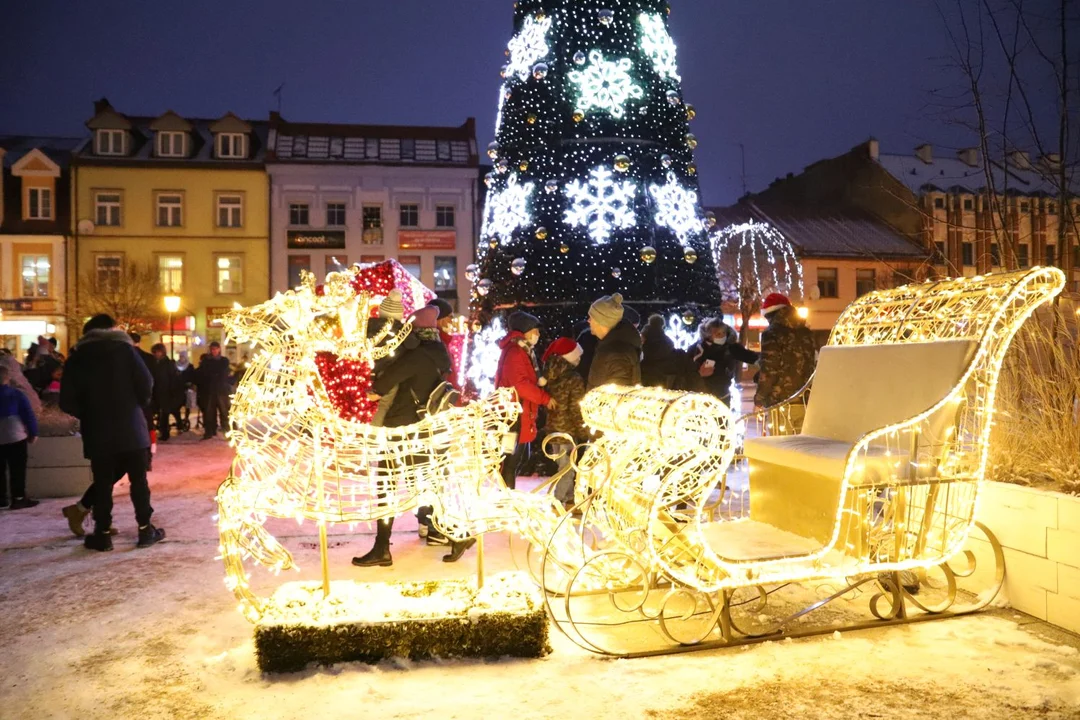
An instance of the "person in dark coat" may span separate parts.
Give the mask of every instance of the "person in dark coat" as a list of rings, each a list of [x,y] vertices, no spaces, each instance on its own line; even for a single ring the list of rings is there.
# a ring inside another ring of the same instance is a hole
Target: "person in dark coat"
[[[635,386],[641,384],[641,336],[635,326],[624,318],[623,297],[617,293],[610,296],[604,296],[593,303],[589,311],[590,330],[598,340],[587,383],[588,391],[608,384]]]
[[[413,337],[416,342],[400,347],[395,360],[375,377],[369,397],[377,401],[396,388],[396,393],[382,423],[387,427],[404,427],[420,422],[419,406],[426,403],[433,390],[441,384],[451,367],[449,354],[439,338],[437,326],[438,308],[427,306],[413,314]],[[353,558],[352,564],[361,567],[390,567],[393,563],[389,547],[394,520],[378,520],[375,543],[371,550],[362,556]],[[456,561],[476,540],[455,544],[450,555],[443,558],[447,561]],[[382,472],[389,472],[391,468],[381,467]]]
[[[181,427],[180,407],[183,403],[183,390],[180,379],[180,374],[174,361],[167,356],[165,344],[157,343],[152,348],[152,354],[155,360],[154,365],[151,370],[154,381],[152,409],[157,418],[158,441],[167,442],[170,436],[170,416],[174,416],[178,428]]]
[[[498,342],[501,354],[495,376],[495,388],[512,388],[516,391],[522,411],[514,428],[518,434],[515,450],[503,460],[502,475],[505,485],[512,490],[516,487],[516,476],[521,465],[529,456],[532,441],[537,437],[537,421],[540,407],[552,407],[552,396],[540,386],[536,359],[534,349],[540,338],[540,319],[525,312],[518,311],[511,314],[507,320],[508,334]]]
[[[653,314],[648,320],[642,335],[641,383],[645,387],[659,387],[671,390],[697,392],[704,392],[705,385],[690,354],[675,347],[674,342],[666,335],[664,319],[661,315]]]
[[[176,365],[179,375],[179,380],[180,390],[182,397],[183,428],[190,429],[190,416],[191,406],[187,398],[189,391],[193,392],[196,382],[196,368],[190,363],[187,351],[182,350],[178,354],[177,365]]]
[[[150,404],[153,386],[152,376],[127,335],[116,327],[112,317],[98,314],[85,324],[83,335],[68,359],[60,394],[60,406],[63,411],[79,419],[85,456],[91,461],[93,500],[94,534],[86,536],[84,543],[87,548],[99,551],[112,550],[110,533],[113,503],[113,487],[120,478],[127,474],[138,527],[138,547],[148,547],[165,538],[165,531],[152,525],[151,493],[147,480],[146,460],[150,442],[143,409]]]
[[[220,344],[215,341],[210,343],[208,353],[202,356],[197,373],[197,382],[204,404],[202,408],[204,427],[204,441],[216,436],[219,425],[224,433],[228,431],[231,388],[231,371],[228,358],[222,355]]]
[[[583,379],[588,379],[598,339],[591,331],[587,320],[579,324],[580,327],[575,327],[577,344],[582,347],[582,356],[577,370]]]
[[[152,402],[143,408],[144,414],[146,420],[148,432],[151,439],[151,446],[147,451],[147,472],[152,471],[153,452],[156,432],[153,403]],[[157,360],[152,353],[148,353],[140,347],[141,337],[138,333],[129,331],[128,335],[132,342],[137,353],[153,377]]]
[[[781,403],[793,396],[807,384],[813,374],[816,362],[816,345],[811,331],[801,319],[787,297],[775,292],[765,299],[762,311],[769,323],[769,327],[762,333],[760,368],[757,390],[755,396],[755,406],[770,407]],[[792,422],[801,422],[801,418],[792,417]]]
[[[700,339],[691,351],[700,376],[704,379],[706,392],[710,393],[728,405],[731,399],[731,386],[740,363],[757,364],[758,354],[747,349],[739,343],[737,335],[733,329],[718,318],[709,318],[702,322],[699,329]]]

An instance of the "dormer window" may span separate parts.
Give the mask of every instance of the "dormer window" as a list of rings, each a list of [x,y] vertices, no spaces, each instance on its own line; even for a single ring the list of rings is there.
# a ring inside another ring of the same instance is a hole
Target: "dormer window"
[[[98,129],[95,134],[96,154],[101,155],[125,155],[125,131],[118,129]]]
[[[157,155],[160,157],[186,157],[186,133],[178,131],[159,131],[157,134]]]
[[[242,159],[247,157],[247,139],[246,135],[239,133],[219,133],[216,140],[218,157],[228,159]]]

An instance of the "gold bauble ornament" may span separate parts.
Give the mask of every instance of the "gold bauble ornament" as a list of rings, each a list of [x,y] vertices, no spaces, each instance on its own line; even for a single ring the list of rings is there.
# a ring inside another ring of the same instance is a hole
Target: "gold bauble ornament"
[[[536,124],[537,120],[538,120],[537,115],[530,113],[526,118],[527,123],[531,125]]]
[[[489,240],[489,248],[494,249],[496,249],[499,245],[499,241],[495,238],[493,238]]]
[[[570,250],[570,249],[569,245],[564,242],[560,244],[559,250],[561,254],[567,254]]]
[[[698,140],[695,135],[691,133],[686,135],[686,142],[687,146],[691,149],[695,149],[698,144]]]
[[[657,251],[651,246],[646,246],[641,249],[640,254],[640,258],[645,264],[650,265],[657,259]]]
[[[527,171],[529,167],[529,162],[526,160],[524,160],[519,163],[519,169],[522,173],[523,172]]]
[[[580,123],[584,120],[585,116],[582,111],[575,111],[572,116],[573,121],[576,123]]]
[[[696,250],[692,247],[686,247],[684,250],[684,259],[687,263],[692,264],[696,263],[698,259],[698,255]]]
[[[695,164],[691,164],[687,166],[687,171],[689,175],[693,176],[697,174],[697,168]]]
[[[535,235],[536,238],[541,241],[548,239],[549,235],[548,229],[543,226],[537,228]]]
[[[687,326],[692,326],[696,320],[695,314],[689,311],[685,311],[682,316],[682,322]]]
[[[631,159],[626,155],[619,154],[621,155],[616,156],[614,160],[614,168],[620,172],[627,172],[631,166]]]
[[[686,104],[685,107],[688,121],[694,120],[696,116],[696,108],[691,104]]]

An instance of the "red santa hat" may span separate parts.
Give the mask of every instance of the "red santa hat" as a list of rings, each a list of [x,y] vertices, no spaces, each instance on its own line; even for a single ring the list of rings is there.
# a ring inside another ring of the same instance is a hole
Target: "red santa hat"
[[[780,293],[772,293],[767,296],[762,304],[762,313],[766,316],[783,307],[790,307],[791,303],[788,297]]]
[[[542,357],[542,362],[546,363],[550,357],[556,355],[561,356],[565,359],[572,365],[577,365],[583,355],[583,350],[579,344],[573,339],[566,337],[560,337],[549,345]]]

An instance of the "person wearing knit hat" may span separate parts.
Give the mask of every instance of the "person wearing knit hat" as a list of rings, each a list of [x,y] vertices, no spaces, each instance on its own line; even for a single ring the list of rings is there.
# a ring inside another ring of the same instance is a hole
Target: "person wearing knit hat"
[[[453,308],[449,302],[441,298],[435,298],[428,303],[428,306],[437,308],[438,312],[438,320],[443,320],[453,315]]]
[[[415,311],[412,316],[413,329],[437,329],[438,317],[438,308],[429,305]]]
[[[780,293],[770,293],[764,300],[762,304],[762,312],[766,317],[779,310],[785,307],[791,307],[791,303],[788,297]]]
[[[403,297],[401,291],[395,288],[390,290],[379,306],[379,317],[388,320],[402,321],[404,317],[404,308],[402,300]]]
[[[590,368],[587,386],[589,390],[608,384],[635,386],[641,384],[640,366],[642,339],[636,327],[624,317],[623,297],[616,293],[599,299],[590,306],[588,319],[591,332],[598,340]]]
[[[556,459],[558,481],[554,489],[554,495],[569,509],[574,505],[575,473],[571,466],[571,455],[575,445],[587,442],[588,436],[583,419],[580,405],[585,393],[585,382],[577,370],[582,354],[582,348],[574,339],[561,337],[550,344],[543,355],[544,375],[541,382],[545,384],[545,389],[556,401],[548,410],[544,436],[555,434],[570,436],[572,443],[559,438],[553,439],[551,445],[552,456]]]
[[[540,320],[526,312],[518,311],[511,314],[507,320],[508,334],[498,342],[501,352],[495,379],[495,388],[512,388],[516,391],[521,408],[518,423],[518,438],[515,450],[504,459],[502,470],[503,481],[508,488],[515,489],[518,467],[528,457],[531,443],[537,436],[537,421],[540,407],[554,408],[553,397],[540,385],[534,348],[540,339]]]

